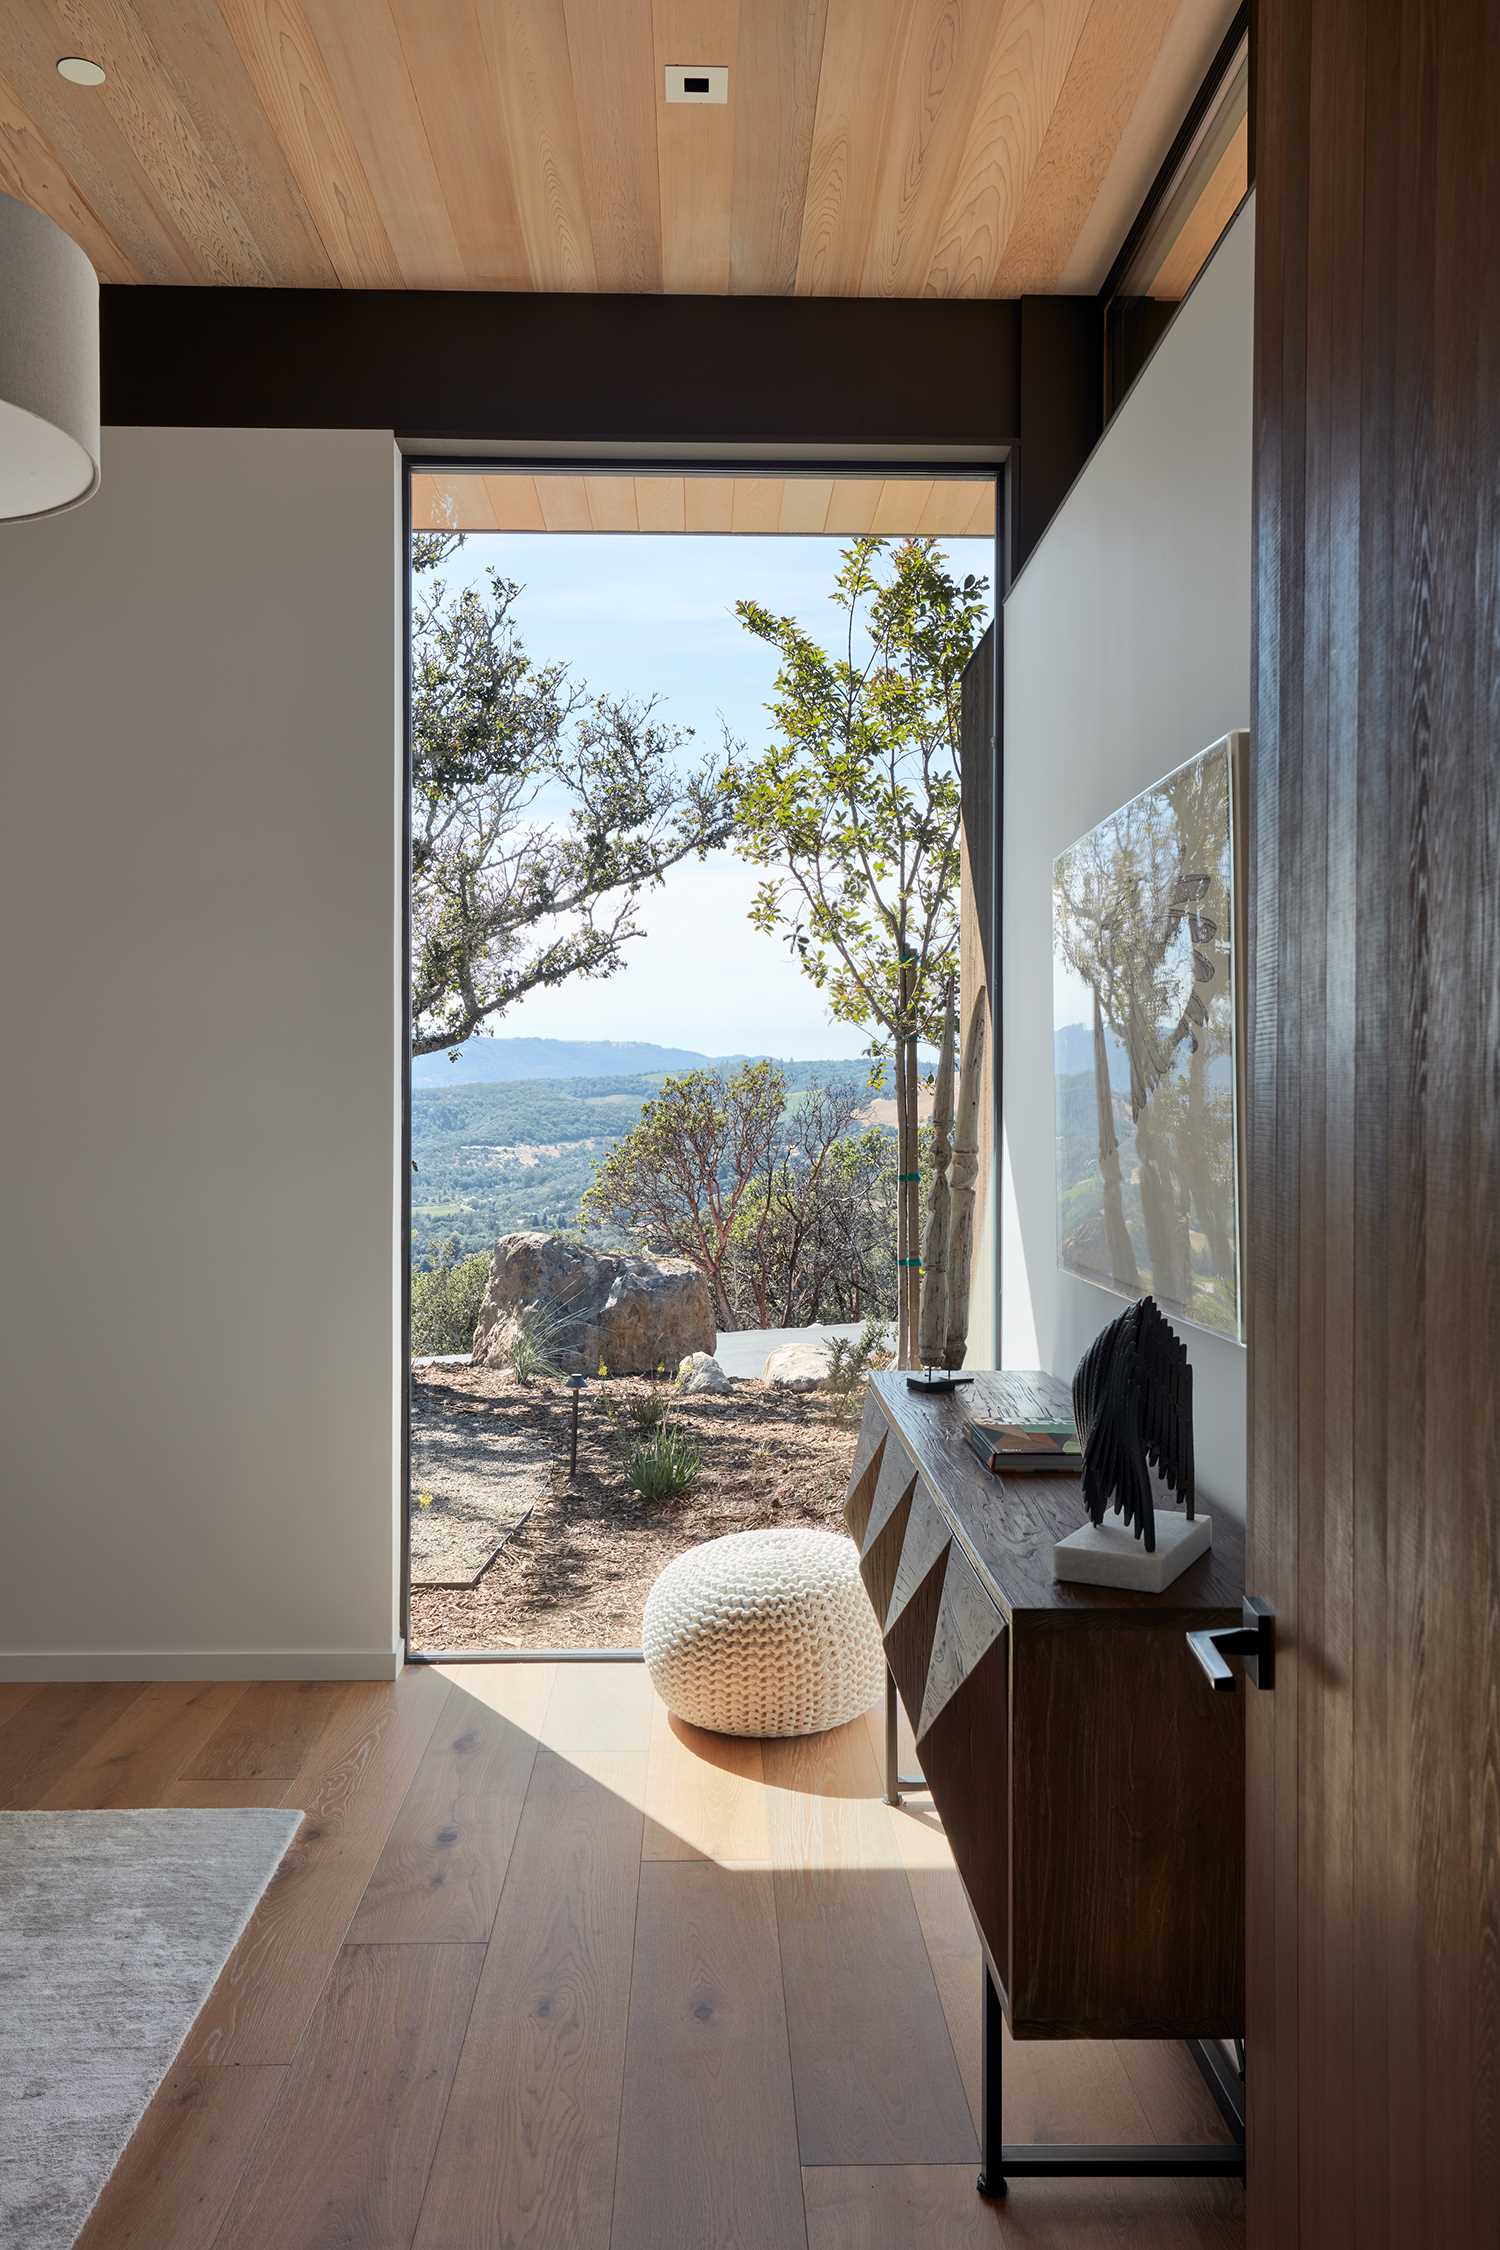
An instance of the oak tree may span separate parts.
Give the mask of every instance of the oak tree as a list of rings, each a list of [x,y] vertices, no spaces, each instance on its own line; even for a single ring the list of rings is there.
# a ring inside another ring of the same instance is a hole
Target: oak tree
[[[577,976],[608,977],[640,929],[639,902],[678,862],[727,842],[733,827],[723,764],[713,756],[689,762],[690,731],[663,724],[652,701],[592,692],[562,663],[539,664],[527,653],[515,615],[521,586],[493,570],[458,588],[438,573],[463,543],[462,535],[417,534],[412,545],[411,750],[412,1050],[419,1055],[447,1049],[486,1029],[526,994]]]

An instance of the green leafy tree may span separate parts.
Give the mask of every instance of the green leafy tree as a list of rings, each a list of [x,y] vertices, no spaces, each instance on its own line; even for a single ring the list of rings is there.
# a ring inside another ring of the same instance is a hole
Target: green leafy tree
[[[412,543],[412,1052],[422,1054],[457,1046],[537,988],[614,973],[630,940],[640,933],[639,900],[678,862],[727,841],[732,826],[722,767],[714,759],[685,763],[689,732],[660,723],[653,703],[591,693],[561,664],[539,665],[526,652],[513,614],[521,588],[492,570],[480,584],[453,591],[437,571],[462,543],[461,535],[419,534]]]
[[[933,541],[858,538],[844,549],[832,599],[845,614],[841,649],[832,655],[798,622],[750,599],[736,605],[744,626],[778,653],[770,745],[753,757],[737,749],[730,785],[741,850],[767,873],[751,912],[757,927],[782,934],[837,1019],[870,1031],[872,1053],[894,1056],[900,1192],[897,1211],[898,1359],[908,1365],[915,1355],[919,1232],[917,1180],[918,1040],[937,1040],[958,971],[961,677],[984,626],[984,580],[954,580]]]
[[[583,1224],[626,1227],[655,1252],[689,1259],[708,1280],[719,1326],[735,1325],[725,1272],[738,1213],[769,1160],[786,1099],[786,1081],[774,1065],[763,1061],[744,1065],[730,1077],[707,1070],[666,1077],[659,1095],[645,1103],[638,1122],[601,1163],[579,1206]]]
[[[888,1130],[862,1124],[868,1090],[848,1082],[809,1086],[789,1103],[785,1073],[763,1060],[727,1076],[701,1071],[668,1080],[633,1128],[601,1163],[579,1209],[584,1224],[624,1229],[651,1251],[686,1258],[708,1279],[720,1328],[802,1325],[822,1319],[842,1320],[894,1309],[891,1245],[897,1189],[895,1147]]]
[[[895,1147],[888,1130],[861,1123],[868,1091],[837,1084],[813,1088],[785,1114],[766,1164],[737,1215],[726,1269],[728,1292],[739,1316],[756,1326],[800,1326],[821,1320],[846,1321],[876,1310],[888,1315],[894,1311],[892,1248],[896,1199]]]
[[[439,1250],[431,1267],[412,1271],[410,1350],[415,1357],[469,1352],[491,1261],[487,1253],[459,1257],[457,1238],[450,1238]]]

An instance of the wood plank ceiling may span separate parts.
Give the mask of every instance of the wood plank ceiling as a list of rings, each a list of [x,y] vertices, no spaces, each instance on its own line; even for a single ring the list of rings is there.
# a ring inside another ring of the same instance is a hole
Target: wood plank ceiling
[[[413,524],[419,529],[579,532],[713,533],[850,536],[858,534],[994,537],[995,489],[993,479],[703,475],[437,472],[423,472],[413,477]]]
[[[964,297],[1096,288],[1232,11],[1232,0],[0,0],[0,189],[46,210],[85,247],[105,281],[258,286]],[[728,106],[666,105],[662,71],[670,64],[728,63]],[[108,83],[92,90],[63,81],[54,65],[71,53],[99,61]]]

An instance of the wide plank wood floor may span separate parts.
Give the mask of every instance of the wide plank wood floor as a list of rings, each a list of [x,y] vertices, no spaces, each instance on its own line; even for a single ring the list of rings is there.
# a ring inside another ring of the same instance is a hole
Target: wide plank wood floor
[[[979,1953],[944,1838],[927,1799],[881,1806],[876,1717],[806,1743],[729,1744],[670,1721],[638,1665],[412,1667],[393,1686],[171,1683],[0,1689],[0,1806],[278,1805],[301,1809],[305,1824],[85,2231],[86,2250],[719,2250],[960,2250],[969,2244],[1241,2250],[1242,2198],[1235,2184],[1024,2182],[997,2208],[976,2198]],[[1223,2130],[1184,2052],[1175,2046],[1024,2043],[1006,2050],[1009,2138],[1190,2140]]]

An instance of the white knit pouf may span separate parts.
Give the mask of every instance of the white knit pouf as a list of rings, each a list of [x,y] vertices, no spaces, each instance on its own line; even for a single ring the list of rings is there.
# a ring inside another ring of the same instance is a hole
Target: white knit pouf
[[[736,1736],[792,1736],[816,1733],[841,1724],[863,1712],[882,1692],[885,1670],[881,1639],[859,1574],[857,1549],[849,1538],[821,1530],[748,1531],[714,1539],[677,1557],[659,1575],[646,1600],[642,1631],[643,1653],[655,1688],[670,1711],[696,1726]]]

